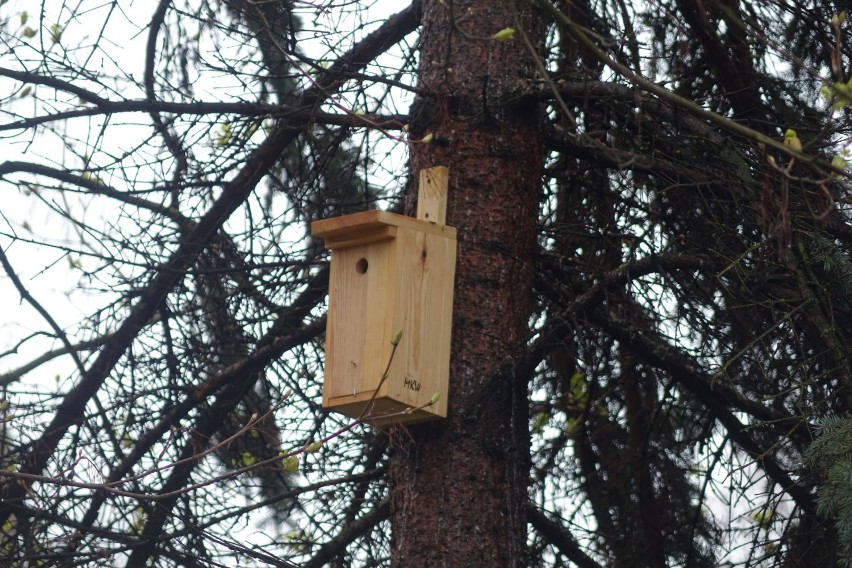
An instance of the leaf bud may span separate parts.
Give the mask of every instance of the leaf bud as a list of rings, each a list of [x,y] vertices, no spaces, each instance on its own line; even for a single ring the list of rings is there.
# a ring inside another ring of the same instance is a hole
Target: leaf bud
[[[492,36],[492,38],[498,41],[503,42],[510,41],[514,39],[515,33],[515,28],[508,27],[499,31]]]

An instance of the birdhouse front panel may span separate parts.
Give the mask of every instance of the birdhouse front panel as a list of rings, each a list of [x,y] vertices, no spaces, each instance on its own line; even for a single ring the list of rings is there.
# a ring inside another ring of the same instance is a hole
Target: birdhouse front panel
[[[370,334],[355,332],[361,329],[392,338],[394,332],[384,306],[393,287],[389,279],[393,273],[389,269],[393,247],[392,239],[336,250],[330,273],[330,302],[326,335],[326,344],[335,346],[326,352],[326,374],[335,377],[335,381],[326,381],[324,389],[324,403],[339,397],[355,397],[374,390],[385,369],[390,353],[390,345],[385,346],[380,342],[370,340]]]

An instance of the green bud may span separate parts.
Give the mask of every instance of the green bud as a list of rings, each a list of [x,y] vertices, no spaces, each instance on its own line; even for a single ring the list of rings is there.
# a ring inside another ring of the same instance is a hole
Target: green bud
[[[397,346],[400,342],[403,332],[401,328],[394,336],[391,341],[391,345],[393,346]]]
[[[232,125],[229,123],[224,123],[219,125],[217,130],[213,133],[215,146],[222,147],[228,146],[232,142],[234,134]]]
[[[764,528],[772,524],[773,520],[774,522],[775,515],[773,511],[757,511],[751,515],[751,520],[759,526]]]
[[[508,27],[499,31],[492,36],[492,38],[498,41],[503,42],[510,41],[514,39],[515,33],[515,29]]]
[[[52,43],[58,43],[60,40],[62,35],[63,29],[61,25],[55,23],[51,25],[50,29],[51,39]]]
[[[784,136],[784,145],[794,151],[798,152],[802,152],[802,147],[801,142],[798,137],[796,131],[792,129],[787,129]]]
[[[240,456],[240,461],[241,465],[245,467],[249,467],[257,463],[258,463],[258,459],[249,451],[244,451]]]
[[[287,456],[282,459],[282,464],[283,468],[286,473],[296,473],[299,469],[299,465],[300,465],[298,456]]]

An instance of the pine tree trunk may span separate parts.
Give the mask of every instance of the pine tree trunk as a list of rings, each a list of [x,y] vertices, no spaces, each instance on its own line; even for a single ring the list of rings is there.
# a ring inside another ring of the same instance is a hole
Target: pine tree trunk
[[[392,463],[392,565],[400,567],[473,566],[525,566],[527,488],[529,472],[527,377],[508,378],[497,373],[511,363],[529,332],[532,278],[531,259],[535,244],[540,178],[544,157],[538,104],[522,93],[537,76],[533,56],[518,33],[522,28],[535,47],[543,40],[544,24],[528,3],[518,1],[513,14],[512,3],[489,0],[439,2],[427,1],[424,7],[419,88],[434,97],[421,97],[412,107],[410,172],[414,181],[421,169],[437,165],[450,166],[450,181],[447,223],[459,229],[448,420],[411,427],[395,436]],[[519,29],[513,40],[502,42],[490,37],[504,28]],[[428,133],[434,136],[429,144],[419,140]]]

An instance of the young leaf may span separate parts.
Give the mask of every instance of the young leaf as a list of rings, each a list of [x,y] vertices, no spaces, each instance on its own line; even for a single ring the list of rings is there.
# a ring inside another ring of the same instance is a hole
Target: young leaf
[[[290,474],[295,473],[299,470],[299,466],[300,464],[298,456],[289,456],[282,459],[282,465],[285,472]]]
[[[244,451],[240,456],[241,465],[245,467],[249,467],[255,464],[259,461],[252,453],[248,451]]]
[[[785,146],[796,152],[802,152],[802,145],[800,140],[797,135],[796,131],[792,129],[787,129],[785,133],[783,142]]]
[[[397,346],[399,343],[401,339],[403,332],[401,328],[394,336],[392,339],[391,344],[393,346]]]
[[[59,42],[61,38],[63,30],[62,26],[56,23],[52,24],[50,28],[51,40],[54,44]]]
[[[492,36],[492,38],[498,41],[503,42],[510,41],[514,39],[515,33],[515,28],[508,27],[499,31]]]

